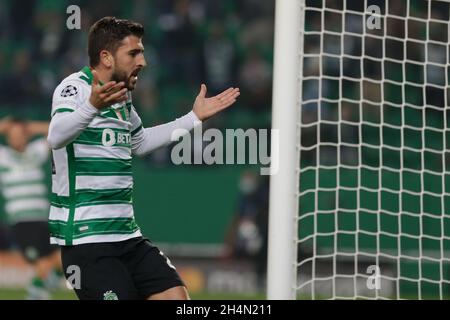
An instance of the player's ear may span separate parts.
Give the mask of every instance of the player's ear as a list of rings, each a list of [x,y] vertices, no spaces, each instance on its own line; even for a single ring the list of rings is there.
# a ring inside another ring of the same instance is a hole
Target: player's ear
[[[103,64],[108,68],[112,67],[113,65],[113,60],[112,56],[108,51],[104,50],[103,49],[100,53],[100,59]]]

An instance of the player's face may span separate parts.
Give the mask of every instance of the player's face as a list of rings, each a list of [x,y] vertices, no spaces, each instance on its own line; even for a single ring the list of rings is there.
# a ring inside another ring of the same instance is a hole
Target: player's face
[[[17,123],[12,126],[8,132],[7,137],[7,141],[10,147],[19,152],[23,152],[25,149],[27,145],[28,141],[28,133],[24,124],[18,123]]]
[[[111,80],[119,82],[124,81],[128,90],[134,90],[137,82],[137,75],[146,65],[146,61],[144,55],[144,47],[141,39],[132,35],[122,39],[122,45],[118,48],[114,57],[115,64],[114,65],[114,69]]]

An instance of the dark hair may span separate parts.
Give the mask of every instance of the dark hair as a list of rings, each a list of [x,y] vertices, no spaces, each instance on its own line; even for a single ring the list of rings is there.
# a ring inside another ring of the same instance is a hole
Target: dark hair
[[[129,35],[134,35],[140,38],[142,38],[144,34],[144,27],[140,24],[129,20],[121,19],[117,19],[114,17],[104,17],[93,24],[90,29],[88,40],[88,53],[91,67],[94,67],[98,65],[100,61],[99,53],[103,50],[107,50],[114,54],[120,45],[122,40]]]
[[[24,125],[28,122],[26,118],[22,116],[17,115],[15,116],[9,117],[9,122],[18,125]]]

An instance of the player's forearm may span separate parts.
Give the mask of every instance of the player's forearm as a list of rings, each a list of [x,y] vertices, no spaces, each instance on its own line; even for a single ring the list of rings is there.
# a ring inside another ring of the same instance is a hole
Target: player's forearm
[[[81,106],[71,113],[58,113],[54,115],[50,123],[47,140],[51,148],[56,150],[64,147],[76,139],[95,117],[100,111],[88,103],[84,104],[86,105]]]
[[[31,135],[46,135],[48,134],[49,122],[31,121],[33,122],[28,122],[27,127],[28,125],[28,131],[29,131]]]
[[[138,140],[133,145],[133,153],[137,155],[142,156],[151,152],[152,151],[169,144],[173,141],[173,135],[177,129],[182,129],[188,131],[192,130],[195,126],[202,123],[192,111],[191,112],[180,118],[168,123],[153,127],[144,129],[140,136],[136,137],[135,141]]]

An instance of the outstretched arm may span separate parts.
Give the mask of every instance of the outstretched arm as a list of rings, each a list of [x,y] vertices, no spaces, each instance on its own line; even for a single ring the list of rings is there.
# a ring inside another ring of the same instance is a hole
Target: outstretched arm
[[[142,126],[132,133],[132,150],[134,155],[143,156],[155,150],[172,142],[172,136],[176,129],[183,129],[190,132],[196,125],[200,125],[201,122],[192,110],[186,115],[168,123],[148,128],[143,128]],[[135,111],[132,112],[137,115]]]
[[[200,123],[232,105],[236,100],[239,95],[239,88],[230,88],[215,96],[210,98],[206,98],[206,94],[207,90],[206,86],[202,83],[200,91],[194,102],[193,110],[184,116],[173,121],[165,124],[145,129],[140,125],[132,133],[132,145],[133,153],[139,156],[147,154],[156,149],[172,142],[172,136],[176,129],[183,129],[187,131],[191,130],[197,125],[202,124]],[[133,110],[132,119],[132,123],[140,124],[141,121],[137,113]]]

